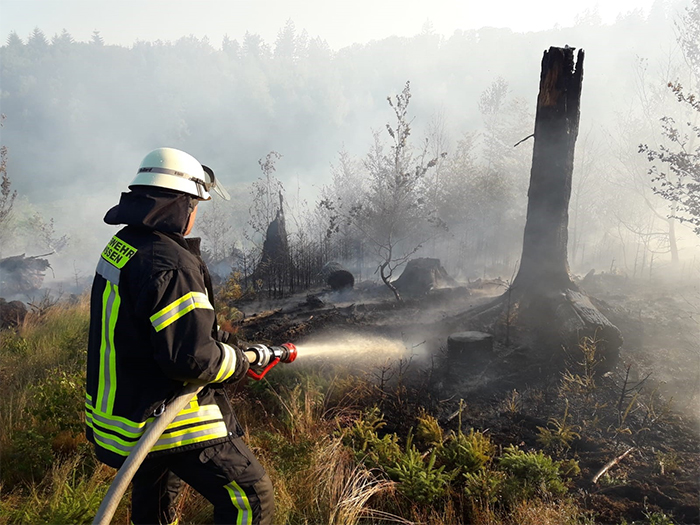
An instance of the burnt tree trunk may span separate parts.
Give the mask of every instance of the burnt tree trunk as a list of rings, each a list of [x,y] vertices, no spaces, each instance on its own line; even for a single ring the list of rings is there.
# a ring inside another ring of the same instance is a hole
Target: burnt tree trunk
[[[579,50],[576,64],[574,64],[573,48],[552,48],[544,53],[535,121],[534,142],[526,224],[524,232],[523,248],[519,272],[513,284],[516,289],[531,290],[537,293],[548,290],[560,290],[571,285],[567,255],[568,233],[568,212],[571,193],[575,143],[579,131],[580,102],[583,73],[583,50]]]
[[[290,260],[290,255],[283,204],[283,198],[280,191],[280,205],[275,218],[268,226],[262,250],[261,258],[251,277],[253,281],[262,280],[266,286],[270,297],[282,297],[289,277],[288,273],[291,267]]]
[[[570,278],[567,254],[568,234],[568,211],[571,192],[575,142],[578,134],[583,67],[583,50],[574,61],[574,48],[550,48],[543,56],[535,125],[533,156],[523,248],[519,271],[508,291],[492,303],[460,318],[469,328],[493,332],[500,339],[515,339],[519,345],[531,348],[530,356],[539,361],[548,361],[555,369],[564,364],[567,353],[572,354],[584,336],[598,341],[598,358],[601,362],[601,369],[609,369],[616,363],[622,341],[620,332],[577,287]]]

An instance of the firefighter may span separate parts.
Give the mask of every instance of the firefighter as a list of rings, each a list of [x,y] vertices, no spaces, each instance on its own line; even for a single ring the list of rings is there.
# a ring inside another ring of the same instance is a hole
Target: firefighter
[[[228,195],[216,180],[213,171],[185,152],[170,148],[159,148],[146,155],[128,192],[122,194],[118,205],[108,211],[103,221],[111,225],[125,225],[108,243],[99,259],[91,293],[90,327],[88,347],[86,409],[87,437],[94,445],[98,459],[110,466],[119,469],[150,421],[157,417],[185,383],[206,386],[166,429],[133,478],[131,521],[135,524],[176,524],[175,502],[184,481],[213,503],[215,523],[271,524],[275,505],[271,480],[241,438],[243,432],[229,404],[223,385],[243,378],[250,364],[241,350],[228,342],[228,334],[217,329],[210,276],[199,250],[200,238],[185,238],[192,230],[199,201],[209,200],[212,189],[228,200]]]

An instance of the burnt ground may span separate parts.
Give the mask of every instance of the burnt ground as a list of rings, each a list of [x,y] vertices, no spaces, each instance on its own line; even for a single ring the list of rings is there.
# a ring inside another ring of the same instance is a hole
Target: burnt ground
[[[401,341],[407,352],[395,361],[401,383],[402,395],[392,395],[389,383],[379,385],[388,431],[407,432],[420,405],[430,409],[446,428],[456,428],[459,400],[464,398],[463,425],[487,431],[498,445],[517,444],[524,448],[542,448],[540,428],[557,429],[566,411],[570,428],[577,435],[565,446],[554,446],[548,451],[555,457],[577,459],[581,468],[573,492],[580,505],[596,514],[596,522],[609,523],[646,519],[652,512],[662,511],[679,523],[700,523],[700,424],[700,291],[694,283],[631,280],[603,273],[579,284],[597,306],[621,331],[625,340],[617,369],[595,379],[594,387],[585,391],[563,380],[561,373],[544,372],[528,360],[528,349],[496,341],[492,359],[482,363],[455,363],[444,351],[452,317],[503,292],[502,283],[488,282],[479,287],[435,290],[426,297],[396,303],[384,288],[367,285],[344,295],[319,291],[308,297],[301,295],[277,301],[239,306],[247,314],[238,332],[244,339],[274,343],[289,341],[303,344],[331,334],[339,340],[349,334],[369,338],[376,336]],[[605,464],[633,446],[633,450],[594,484],[592,479]],[[574,375],[583,375],[580,355],[572,348],[568,370]],[[377,382],[388,361],[379,359],[369,375]],[[304,366],[303,353],[293,366]]]

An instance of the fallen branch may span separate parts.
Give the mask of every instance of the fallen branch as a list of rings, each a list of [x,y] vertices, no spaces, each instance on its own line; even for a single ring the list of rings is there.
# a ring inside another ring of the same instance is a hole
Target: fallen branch
[[[593,478],[592,481],[593,484],[596,484],[600,478],[609,470],[623,459],[631,452],[633,451],[635,447],[631,447],[619,456],[613,459],[604,465],[596,474]]]

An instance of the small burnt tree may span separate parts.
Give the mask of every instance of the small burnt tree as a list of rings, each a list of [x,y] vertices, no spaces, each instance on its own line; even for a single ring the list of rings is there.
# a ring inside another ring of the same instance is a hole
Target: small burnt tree
[[[565,355],[561,351],[562,345],[574,347],[585,334],[599,341],[600,358],[605,359],[605,366],[610,367],[615,363],[622,341],[619,330],[602,315],[571,279],[567,257],[569,200],[571,194],[574,151],[579,125],[581,91],[583,75],[583,50],[574,61],[574,48],[551,48],[543,56],[535,125],[533,157],[528,195],[528,209],[523,241],[523,248],[519,271],[510,288],[504,295],[484,308],[466,314],[469,324],[481,326],[487,325],[496,331],[503,329],[519,337],[522,343],[532,349],[533,356],[549,361],[554,365],[561,364]]]
[[[290,253],[285,219],[283,195],[280,190],[279,197],[279,206],[274,220],[272,220],[267,228],[260,261],[253,275],[253,279],[262,279],[266,286],[270,297],[282,297],[286,288],[291,288],[291,279],[292,271],[290,261]]]
[[[375,133],[373,147],[364,162],[368,185],[360,200],[346,212],[346,219],[360,231],[375,258],[378,272],[382,281],[392,292],[398,301],[402,299],[392,280],[395,271],[404,264],[436,233],[435,228],[442,225],[429,203],[426,173],[437,164],[438,158],[427,159],[427,141],[419,153],[415,154],[408,141],[411,131],[408,115],[408,106],[411,98],[410,83],[406,82],[404,90],[393,99],[386,97],[396,116],[395,127],[388,123],[385,128],[392,140],[389,153],[385,152],[383,143],[378,133]]]
[[[250,278],[253,283],[262,282],[271,297],[281,297],[289,281],[290,269],[289,249],[285,222],[283,201],[284,189],[280,180],[274,175],[276,161],[280,159],[282,155],[272,150],[265,158],[258,161],[263,174],[252,185],[251,193],[252,204],[249,210],[250,216],[248,223],[253,231],[252,235],[244,234],[247,239],[260,249],[260,257]],[[262,239],[262,246],[258,243]]]

